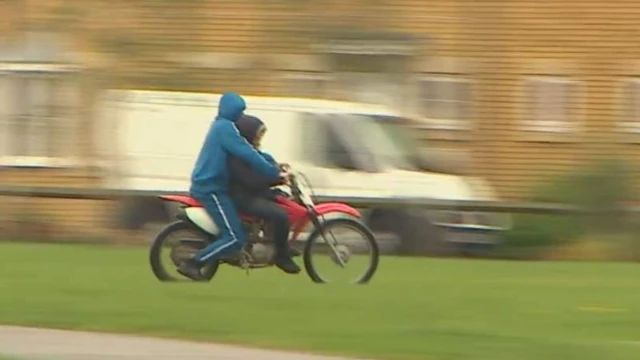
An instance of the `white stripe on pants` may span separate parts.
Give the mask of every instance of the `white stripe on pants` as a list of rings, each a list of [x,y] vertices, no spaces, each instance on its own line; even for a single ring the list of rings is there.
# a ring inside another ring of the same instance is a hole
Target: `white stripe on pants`
[[[234,245],[239,242],[239,241],[231,226],[225,213],[218,199],[215,194],[211,194],[212,197],[220,214],[223,219],[224,224],[229,232],[231,236],[231,241],[225,244],[214,250],[210,253],[202,257],[199,261],[205,261],[218,254],[224,250]]]

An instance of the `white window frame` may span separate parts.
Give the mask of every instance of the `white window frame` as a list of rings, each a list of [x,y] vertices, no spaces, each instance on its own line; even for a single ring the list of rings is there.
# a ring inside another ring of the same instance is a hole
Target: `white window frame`
[[[457,131],[466,131],[472,129],[473,113],[473,103],[474,81],[464,75],[445,75],[434,73],[422,75],[417,78],[415,93],[417,111],[424,122],[424,127],[434,130]],[[455,103],[466,103],[466,118],[451,119],[437,118],[432,117],[426,112],[425,108],[427,99],[422,97],[422,88],[425,82],[450,82],[463,83],[469,86],[469,99],[449,99],[444,101]]]
[[[622,80],[618,88],[618,112],[619,116],[617,117],[616,126],[619,132],[634,135],[640,135],[640,76],[631,76]],[[627,94],[629,84],[637,86],[637,94]],[[629,95],[633,96],[633,103],[629,103]]]
[[[381,73],[353,72],[340,72],[335,74],[335,80],[336,86],[333,93],[337,95],[342,100],[350,101],[360,103],[380,105],[399,110],[403,110],[406,106],[403,102],[402,95],[407,93],[407,86],[405,81],[392,75]]]
[[[333,78],[328,74],[320,72],[306,71],[291,71],[283,74],[280,79],[279,93],[294,97],[316,97],[322,99],[328,95],[331,82]],[[318,95],[295,94],[290,91],[288,84],[296,81],[318,81],[322,83],[323,88]]]
[[[556,134],[563,134],[577,132],[581,127],[581,115],[582,85],[580,81],[563,76],[527,76],[522,82],[523,106],[523,110],[520,117],[520,124],[521,130],[528,132]],[[564,119],[550,120],[536,118],[538,110],[535,95],[533,87],[536,82],[552,84],[566,85],[565,92],[565,102],[563,105]]]
[[[82,164],[77,155],[57,156],[48,154],[28,155],[18,155],[12,152],[9,139],[11,133],[13,109],[2,114],[2,118],[0,118],[0,143],[0,167],[31,167],[41,168],[76,167]],[[64,74],[77,72],[78,68],[72,65],[60,64],[16,63],[0,63],[0,77],[11,76],[15,76],[21,73],[35,72],[53,74]],[[77,121],[79,120],[80,108],[81,105],[76,98],[76,106],[73,117],[66,114],[58,115],[53,117],[48,114],[44,116],[45,121],[60,121],[60,119],[71,122],[70,124],[65,124],[64,131],[72,132],[69,137],[73,143],[68,152],[71,154],[76,154],[78,150],[76,145],[77,139]],[[81,96],[81,89],[76,89],[76,96]],[[8,90],[13,93],[13,88]]]

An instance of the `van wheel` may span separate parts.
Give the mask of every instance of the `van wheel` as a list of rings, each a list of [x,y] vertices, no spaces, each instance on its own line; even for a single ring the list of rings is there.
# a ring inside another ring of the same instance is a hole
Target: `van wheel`
[[[442,256],[454,253],[453,247],[446,240],[446,232],[433,224],[425,213],[418,215],[402,210],[388,210],[377,209],[372,212],[368,219],[369,225],[374,232],[390,232],[397,236],[401,239],[401,243],[398,249],[398,254],[406,256]]]

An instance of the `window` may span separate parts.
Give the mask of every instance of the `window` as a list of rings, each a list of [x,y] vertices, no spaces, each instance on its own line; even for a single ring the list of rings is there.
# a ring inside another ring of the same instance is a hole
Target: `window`
[[[410,122],[405,119],[392,116],[376,115],[370,117],[379,124],[381,129],[387,134],[394,145],[402,154],[402,155],[407,163],[406,169],[412,170],[419,165],[419,161],[415,160],[421,156],[420,143],[412,130],[410,126]]]
[[[343,139],[344,132],[341,132],[329,123],[325,124],[327,128],[326,147],[328,164],[333,167],[345,169],[358,169],[353,155],[349,150]]]
[[[627,133],[640,134],[640,78],[627,79],[623,84],[622,93],[622,102],[621,117],[618,125],[620,130]]]
[[[14,107],[11,116],[11,124],[9,130],[11,135],[10,144],[11,154],[17,156],[46,157],[50,155],[50,129],[52,112],[50,106],[52,102],[50,98],[53,93],[51,90],[52,84],[52,79],[40,79],[33,77],[20,77],[12,79],[13,90],[11,93]]]
[[[344,116],[343,124],[349,124],[353,126],[354,132],[358,134],[354,139],[359,141],[357,151],[363,154],[363,162],[376,163],[382,166],[397,168],[405,170],[415,170],[406,147],[411,145],[406,142],[407,138],[400,138],[393,136],[398,134],[393,130],[398,130],[399,125],[390,123],[398,120],[398,118],[387,117],[383,120],[376,116],[354,114]]]
[[[297,72],[295,73],[289,73],[285,75],[282,80],[282,94],[286,96],[290,96],[310,98],[324,98],[328,93],[328,85],[330,80],[329,76],[323,73],[301,72]]]
[[[358,121],[360,115],[350,114],[332,114],[326,118],[329,128],[329,151],[332,155],[335,162],[340,167],[350,169],[357,169],[362,171],[373,172],[379,171],[380,166],[384,159],[377,157],[370,147],[368,134],[363,134],[363,129],[359,126],[364,120]]]
[[[310,114],[306,114],[303,119],[303,145],[304,158],[315,165],[323,167],[334,168],[352,169],[356,167],[355,161],[346,144],[344,143],[342,133],[333,128],[327,118],[320,115]]]
[[[525,87],[526,97],[528,105],[527,110],[523,117],[523,130],[527,131],[560,133],[574,131],[577,127],[577,112],[575,98],[577,87],[577,83],[571,80],[555,77],[533,77],[525,80]]]
[[[30,64],[18,64],[12,67],[4,64],[0,77],[0,83],[4,94],[0,122],[0,162],[4,165],[51,166],[61,162],[53,159],[69,158],[75,155],[75,127],[73,121],[77,117],[79,105],[76,78],[56,68],[49,69],[46,65],[35,67]]]
[[[395,74],[354,72],[342,72],[337,74],[334,88],[332,88],[332,96],[336,97],[341,100],[374,104],[386,106],[393,108],[403,108],[410,104],[405,104],[407,89],[406,82],[403,76]]]
[[[431,128],[445,130],[463,130],[469,128],[471,101],[471,83],[468,79],[460,78],[453,76],[435,76],[424,76],[419,80],[418,99],[422,115],[426,118]]]

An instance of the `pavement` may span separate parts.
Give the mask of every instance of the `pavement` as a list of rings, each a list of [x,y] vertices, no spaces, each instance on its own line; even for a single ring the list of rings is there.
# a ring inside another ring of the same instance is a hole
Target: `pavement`
[[[204,343],[136,336],[74,331],[6,326],[0,326],[0,356],[14,357],[21,360],[37,359],[56,360],[153,360],[173,359],[208,360],[359,360],[349,358],[322,356],[316,355],[268,350],[251,349],[235,346]]]

